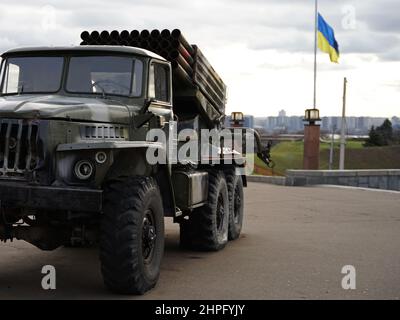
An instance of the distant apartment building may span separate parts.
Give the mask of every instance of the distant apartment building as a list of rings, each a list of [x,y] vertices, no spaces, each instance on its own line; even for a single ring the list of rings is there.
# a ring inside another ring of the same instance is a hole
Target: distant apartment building
[[[361,132],[369,129],[370,127],[370,122],[368,118],[366,117],[358,117],[357,119],[355,128],[356,130]]]
[[[257,128],[272,134],[277,133],[295,133],[300,132],[304,129],[303,116],[288,116],[284,109],[278,112],[278,116],[260,117],[255,117],[247,116],[252,128]],[[372,126],[378,126],[382,124],[386,118],[380,117],[356,117],[352,116],[350,117],[346,117],[346,133],[349,134],[363,135],[367,134]],[[333,128],[336,133],[340,133],[341,127],[342,117],[321,117],[321,130],[327,132],[332,132]],[[393,127],[400,127],[400,118],[394,117],[391,119]]]
[[[304,126],[303,121],[303,117],[294,116],[290,116],[289,118],[288,127],[288,131],[291,131],[288,133],[294,133],[303,130]]]
[[[254,128],[262,128],[266,127],[267,119],[269,118],[265,117],[255,117],[254,120]]]
[[[254,116],[250,115],[245,115],[244,118],[244,127],[252,128],[253,130],[254,126]]]
[[[391,120],[393,128],[400,129],[400,118],[395,116],[391,118]]]

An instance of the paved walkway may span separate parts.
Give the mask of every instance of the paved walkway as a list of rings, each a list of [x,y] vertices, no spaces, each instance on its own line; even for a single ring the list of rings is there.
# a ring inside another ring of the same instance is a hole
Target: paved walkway
[[[349,298],[366,299],[400,299],[400,193],[326,187],[285,187],[254,183],[250,183],[245,193],[246,199],[245,208],[246,218],[242,236],[239,240],[230,243],[223,251],[215,253],[203,253],[183,251],[178,246],[178,227],[167,222],[167,242],[160,280],[156,288],[145,296],[131,298],[136,299],[282,299],[345,299]],[[15,241],[11,243],[0,244],[0,298],[128,298],[113,295],[104,290],[99,269],[97,249],[78,249],[60,248],[52,252],[43,252],[24,242]],[[44,292],[41,287],[41,267],[46,264],[55,265],[57,272],[57,290]],[[356,269],[356,290],[343,290],[341,286],[342,275],[341,270],[344,265],[353,265]]]

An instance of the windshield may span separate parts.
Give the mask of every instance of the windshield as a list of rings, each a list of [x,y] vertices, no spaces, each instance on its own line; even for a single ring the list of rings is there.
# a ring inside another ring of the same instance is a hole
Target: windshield
[[[1,90],[2,94],[33,93],[51,93],[56,92],[60,89],[64,59],[63,57],[14,57],[6,60],[2,77],[3,80]]]
[[[117,95],[139,97],[142,95],[143,75],[143,61],[132,57],[110,56],[74,56],[69,58],[68,70],[65,88],[68,92],[72,93],[110,95]],[[34,57],[11,57],[6,59],[0,73],[1,87],[1,94],[46,93],[56,93],[62,88],[64,62],[69,57],[53,56],[44,57],[36,56]]]
[[[142,84],[143,64],[140,60],[129,57],[103,56],[81,56],[79,57],[71,57],[69,67],[66,89],[68,92],[81,93],[113,94],[118,95],[140,97],[142,92]]]

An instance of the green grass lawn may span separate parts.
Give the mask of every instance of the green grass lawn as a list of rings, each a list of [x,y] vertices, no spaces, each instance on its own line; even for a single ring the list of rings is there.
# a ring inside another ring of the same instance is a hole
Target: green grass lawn
[[[345,169],[400,169],[400,146],[376,147],[363,148],[363,141],[347,141],[345,159]],[[273,170],[273,174],[280,175],[284,175],[287,169],[302,169],[303,165],[303,141],[298,141],[294,142],[282,142],[274,146],[271,151],[271,155],[277,166]],[[320,169],[329,169],[329,157],[330,143],[320,143]],[[335,142],[334,149],[334,157],[333,168],[338,170],[339,156],[339,142]],[[256,157],[255,164],[264,168],[266,167],[262,161]]]

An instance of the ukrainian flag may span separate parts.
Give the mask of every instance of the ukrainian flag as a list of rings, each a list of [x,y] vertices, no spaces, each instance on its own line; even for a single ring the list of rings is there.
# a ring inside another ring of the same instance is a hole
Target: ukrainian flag
[[[329,53],[331,62],[338,63],[339,53],[339,47],[337,42],[335,38],[334,31],[326,22],[322,16],[318,12],[318,47],[324,52]]]

